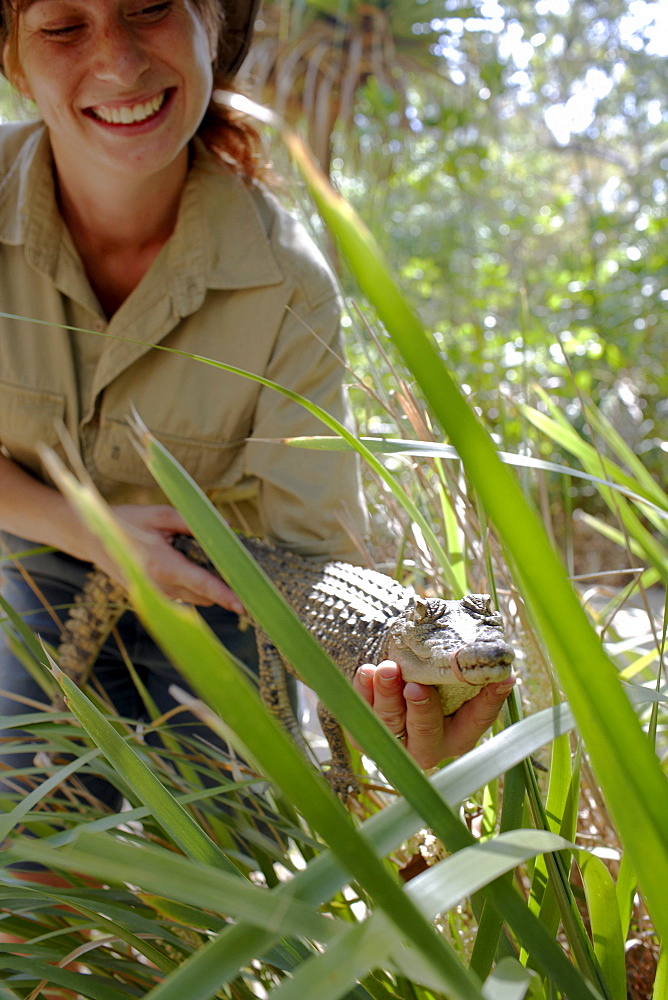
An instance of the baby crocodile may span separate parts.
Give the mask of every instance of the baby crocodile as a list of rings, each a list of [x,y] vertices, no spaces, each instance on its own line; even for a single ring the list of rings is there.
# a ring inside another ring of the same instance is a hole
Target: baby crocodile
[[[509,676],[515,652],[504,639],[503,624],[488,595],[474,593],[458,600],[424,599],[384,574],[347,563],[302,557],[258,540],[242,538],[244,545],[303,623],[307,626],[342,672],[352,680],[359,665],[390,659],[398,662],[404,679],[438,687],[445,715],[451,714],[488,684]],[[66,622],[59,651],[59,667],[78,684],[84,684],[111,629],[129,605],[126,592],[101,571],[95,571],[88,580]],[[288,697],[285,669],[295,673],[263,631],[256,626],[261,696],[305,753],[309,753]],[[333,757],[328,776],[336,792],[345,799],[352,781],[350,759],[341,727],[322,704],[317,712]],[[219,575],[197,542],[189,536],[178,534],[171,540],[175,548],[192,560]]]

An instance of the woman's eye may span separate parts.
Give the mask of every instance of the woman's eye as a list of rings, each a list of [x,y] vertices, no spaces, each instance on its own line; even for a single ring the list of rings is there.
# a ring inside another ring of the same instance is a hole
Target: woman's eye
[[[41,30],[42,35],[48,38],[61,38],[66,39],[75,36],[77,32],[81,30],[84,26],[82,23],[75,23],[62,26],[54,27],[43,27]]]
[[[172,0],[165,2],[153,3],[142,7],[134,11],[134,16],[143,18],[149,20],[156,20],[167,13],[173,5]]]
[[[174,6],[174,0],[164,0],[160,2],[140,5],[128,11],[127,16],[136,20],[148,22],[158,21],[166,15]],[[41,34],[47,38],[67,40],[76,37],[78,33],[86,27],[83,21],[74,21],[69,23],[49,25],[43,25],[40,30]]]

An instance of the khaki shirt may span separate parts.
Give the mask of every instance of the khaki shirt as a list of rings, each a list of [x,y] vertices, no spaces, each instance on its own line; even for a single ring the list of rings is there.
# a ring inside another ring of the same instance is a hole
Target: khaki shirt
[[[305,554],[359,560],[339,520],[343,512],[365,534],[365,516],[356,460],[348,454],[306,451],[263,440],[329,432],[305,410],[273,390],[182,356],[153,349],[158,344],[249,370],[311,399],[340,420],[350,421],[342,380],[339,300],[330,271],[300,225],[261,186],[246,187],[196,140],[192,165],[173,234],[138,286],[107,322],[56,205],[48,134],[41,124],[0,125],[0,311],[29,319],[0,319],[0,441],[7,455],[37,476],[48,482],[35,448],[41,441],[60,451],[56,428],[62,421],[79,448],[95,484],[110,503],[166,503],[128,437],[127,419],[131,406],[238,529],[270,537],[279,544]],[[80,338],[107,333],[87,375],[76,370],[76,360],[85,355]],[[96,332],[72,335],[65,325]]]

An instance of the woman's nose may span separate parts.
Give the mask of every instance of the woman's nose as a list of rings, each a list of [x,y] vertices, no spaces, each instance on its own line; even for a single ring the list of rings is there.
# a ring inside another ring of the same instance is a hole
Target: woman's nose
[[[122,22],[120,18],[114,18],[101,27],[95,40],[94,49],[94,72],[99,79],[113,81],[126,87],[134,85],[149,66],[150,60],[143,45],[132,27]]]

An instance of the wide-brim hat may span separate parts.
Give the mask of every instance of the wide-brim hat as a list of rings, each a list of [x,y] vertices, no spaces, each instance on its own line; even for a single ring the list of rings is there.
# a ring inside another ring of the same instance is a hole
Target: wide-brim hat
[[[222,72],[230,76],[234,75],[241,65],[247,53],[251,43],[256,16],[262,0],[219,0],[225,16],[225,24],[218,54],[217,66]]]

